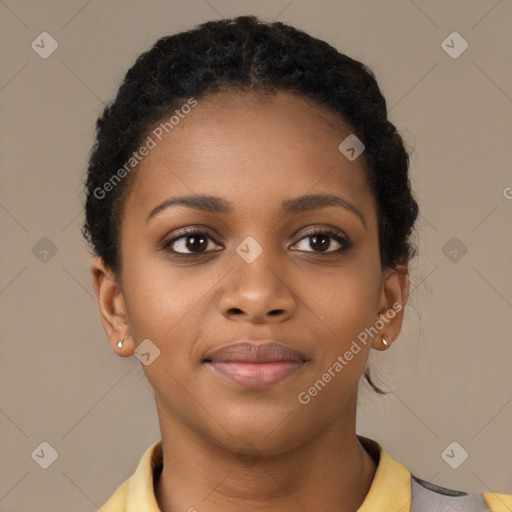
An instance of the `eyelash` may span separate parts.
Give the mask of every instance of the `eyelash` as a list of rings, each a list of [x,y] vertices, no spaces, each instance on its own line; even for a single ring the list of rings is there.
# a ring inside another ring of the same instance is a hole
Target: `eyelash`
[[[325,253],[318,251],[305,251],[320,255],[327,254],[339,254],[345,252],[352,247],[353,244],[345,237],[340,235],[338,231],[327,229],[312,229],[307,232],[296,242],[292,245],[295,245],[304,239],[314,236],[323,235],[327,235],[341,245],[341,247],[333,251],[326,251]],[[186,258],[193,257],[197,257],[208,253],[209,252],[217,252],[217,250],[211,251],[207,251],[200,253],[180,253],[170,249],[171,245],[182,238],[186,238],[198,235],[202,235],[211,240],[216,244],[220,245],[207,231],[199,229],[192,229],[188,230],[184,230],[177,236],[164,243],[162,249],[166,251],[171,252],[173,256]]]

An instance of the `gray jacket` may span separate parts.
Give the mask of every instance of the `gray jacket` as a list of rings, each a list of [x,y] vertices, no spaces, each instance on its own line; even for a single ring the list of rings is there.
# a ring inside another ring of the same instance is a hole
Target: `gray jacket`
[[[490,512],[480,494],[469,494],[464,492],[447,489],[425,481],[411,475],[411,503],[410,512]]]

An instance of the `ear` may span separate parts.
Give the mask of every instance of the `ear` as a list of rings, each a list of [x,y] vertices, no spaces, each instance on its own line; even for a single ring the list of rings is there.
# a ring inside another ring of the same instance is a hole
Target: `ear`
[[[134,353],[135,347],[131,335],[131,331],[125,304],[120,284],[118,278],[109,267],[107,267],[101,257],[94,257],[91,263],[91,269],[93,285],[99,306],[103,326],[111,345],[112,350],[118,355],[124,357],[130,356]],[[121,349],[117,345],[120,340],[123,340],[123,345]]]
[[[405,306],[409,295],[409,277],[407,264],[399,264],[396,269],[388,268],[383,272],[383,276],[380,296],[379,301],[379,309],[377,315],[381,322],[379,322],[379,335],[375,336],[372,343],[373,348],[383,351],[387,348],[382,342],[380,335],[383,335],[388,341],[393,342],[398,336],[401,330],[403,319]]]

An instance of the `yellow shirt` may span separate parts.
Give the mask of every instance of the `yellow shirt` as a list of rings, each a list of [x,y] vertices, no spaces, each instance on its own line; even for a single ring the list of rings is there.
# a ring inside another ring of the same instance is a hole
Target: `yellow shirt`
[[[444,489],[437,487],[437,492],[430,491],[425,487],[419,487],[408,470],[389,456],[377,442],[362,436],[357,437],[368,452],[375,454],[379,461],[373,482],[365,499],[358,512],[411,512],[415,510],[429,512],[434,508],[425,508],[425,504],[418,505],[420,498],[415,501],[415,496],[420,496],[424,500],[431,492],[436,498],[442,494]],[[154,474],[160,474],[163,459],[161,439],[151,445],[144,453],[134,473],[120,485],[103,507],[97,512],[160,512],[154,493]],[[472,495],[482,506],[473,510],[489,510],[495,512],[512,512],[512,494],[481,493],[481,495]],[[411,482],[421,490],[415,494],[411,490]],[[452,502],[467,498],[447,497]],[[443,510],[459,510],[459,508],[443,508]]]

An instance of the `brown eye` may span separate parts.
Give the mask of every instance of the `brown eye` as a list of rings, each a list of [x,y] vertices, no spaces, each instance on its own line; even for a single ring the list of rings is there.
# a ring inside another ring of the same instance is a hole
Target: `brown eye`
[[[210,251],[205,250],[209,247],[209,241],[216,243],[210,235],[206,231],[198,230],[184,231],[180,236],[175,237],[166,243],[163,248],[179,255],[187,256],[197,254],[203,254]],[[221,249],[213,249],[217,251]]]
[[[339,253],[349,249],[352,245],[346,237],[340,235],[337,231],[325,230],[313,230],[308,233],[300,240],[295,245],[305,241],[304,246],[301,250],[308,252],[325,253]],[[332,239],[339,247],[329,251],[332,245]],[[308,247],[314,250],[310,251],[309,252]]]

